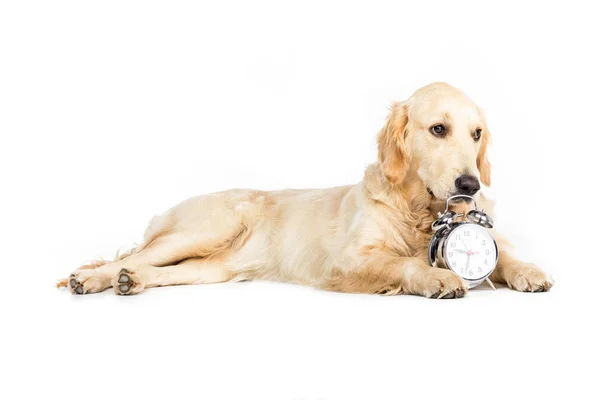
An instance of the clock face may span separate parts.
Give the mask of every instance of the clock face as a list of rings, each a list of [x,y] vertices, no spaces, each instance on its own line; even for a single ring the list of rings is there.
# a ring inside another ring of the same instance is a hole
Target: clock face
[[[459,275],[464,279],[471,280],[479,280],[489,275],[496,265],[497,257],[497,248],[491,235],[481,226],[467,223],[460,225],[450,233],[445,243],[445,257],[448,267]]]

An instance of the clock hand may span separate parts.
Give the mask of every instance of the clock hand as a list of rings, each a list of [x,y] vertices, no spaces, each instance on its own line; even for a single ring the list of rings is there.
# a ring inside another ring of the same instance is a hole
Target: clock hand
[[[469,251],[468,247],[466,245],[462,239],[460,239],[461,242],[467,251]]]
[[[464,250],[457,249],[453,249],[453,251],[460,252],[458,253],[468,254],[468,252]]]
[[[470,255],[471,254],[467,253],[467,261],[465,269],[465,273],[467,273],[469,269],[470,259]]]
[[[465,274],[468,273],[469,269],[470,260],[471,252],[466,245],[462,239],[460,239],[461,243],[462,243],[466,250],[467,251],[459,251],[461,253],[467,254],[467,262],[465,268]],[[455,250],[457,251],[459,250]]]

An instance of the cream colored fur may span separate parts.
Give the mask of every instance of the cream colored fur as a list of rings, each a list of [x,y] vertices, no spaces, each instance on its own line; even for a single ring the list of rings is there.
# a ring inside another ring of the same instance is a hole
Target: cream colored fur
[[[489,134],[483,115],[477,106],[460,91],[446,84],[436,83],[419,90],[407,101],[393,105],[390,117],[378,137],[378,162],[367,167],[363,181],[355,185],[325,189],[276,191],[234,190],[191,198],[153,219],[146,230],[143,243],[134,251],[108,263],[100,262],[76,270],[69,279],[60,280],[59,286],[68,286],[73,293],[83,294],[102,291],[112,286],[118,294],[135,294],[148,287],[262,279],[303,284],[333,291],[390,294],[412,294],[440,298],[462,297],[468,290],[464,281],[451,271],[427,266],[426,249],[432,234],[431,223],[454,189],[455,178],[465,173],[477,176],[486,185],[490,185],[490,167],[486,155]],[[500,251],[498,267],[491,278],[519,291],[545,291],[552,285],[542,270],[512,258],[504,239],[498,237]],[[435,137],[428,129],[438,122],[452,128],[446,138]],[[493,206],[478,192],[477,201],[489,212]],[[479,127],[483,133],[481,140],[473,140],[473,131]],[[456,208],[469,208],[465,202]]]

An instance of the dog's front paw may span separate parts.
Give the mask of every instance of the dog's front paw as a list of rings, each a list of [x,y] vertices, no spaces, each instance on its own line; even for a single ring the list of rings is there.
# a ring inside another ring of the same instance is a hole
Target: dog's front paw
[[[468,292],[468,287],[464,280],[456,274],[449,270],[429,267],[426,273],[414,277],[412,292],[426,297],[438,299],[459,298],[463,297]]]
[[[504,267],[503,276],[509,288],[523,292],[542,292],[549,291],[553,285],[553,281],[539,268],[532,264],[519,264],[508,267]]]

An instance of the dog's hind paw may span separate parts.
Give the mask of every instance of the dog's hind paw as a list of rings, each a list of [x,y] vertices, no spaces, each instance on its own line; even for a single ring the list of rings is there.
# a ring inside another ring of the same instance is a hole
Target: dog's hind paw
[[[116,294],[123,295],[129,295],[136,294],[140,292],[144,289],[144,284],[140,278],[137,274],[126,269],[122,269],[119,273],[116,278],[114,278],[112,283]]]

